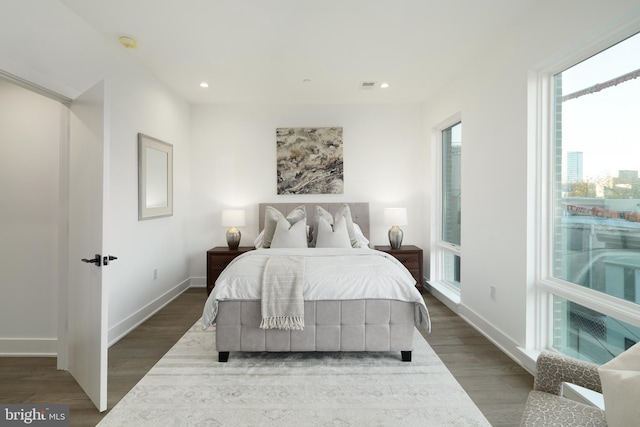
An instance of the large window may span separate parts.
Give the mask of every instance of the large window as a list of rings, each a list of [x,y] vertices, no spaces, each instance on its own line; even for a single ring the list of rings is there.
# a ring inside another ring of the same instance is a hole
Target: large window
[[[574,297],[567,298],[554,295],[550,301],[552,324],[551,340],[553,347],[572,356],[604,363],[640,340],[640,320],[635,326],[619,319],[635,309],[640,313],[640,57],[640,35],[636,35],[588,59],[553,76],[553,126],[551,151],[550,226],[549,250],[551,254],[548,274],[551,280],[570,291]]]
[[[461,164],[462,142],[462,123],[456,118],[453,122],[445,125],[443,129],[439,129],[440,168],[441,172],[439,194],[440,199],[438,216],[440,220],[436,231],[436,243],[433,253],[436,263],[432,268],[435,280],[440,283],[445,284],[457,290],[460,286],[461,250]]]

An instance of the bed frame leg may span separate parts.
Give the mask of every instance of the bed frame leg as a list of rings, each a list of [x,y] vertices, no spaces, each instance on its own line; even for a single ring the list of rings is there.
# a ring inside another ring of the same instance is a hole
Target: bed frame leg
[[[402,361],[405,362],[411,362],[412,358],[412,351],[401,351]]]
[[[227,362],[229,358],[229,352],[219,352],[219,356],[218,358],[219,362]]]

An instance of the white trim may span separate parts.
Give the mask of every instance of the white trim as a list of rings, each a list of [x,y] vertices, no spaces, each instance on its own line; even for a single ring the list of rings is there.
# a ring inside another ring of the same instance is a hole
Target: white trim
[[[563,396],[575,401],[588,405],[594,406],[600,409],[604,410],[604,400],[602,394],[589,389],[578,386],[574,384],[567,383],[563,383]]]
[[[57,338],[0,338],[0,350],[1,348],[0,357],[57,357]]]
[[[186,279],[118,324],[110,328],[108,332],[109,347],[124,337],[151,317],[189,288],[202,288],[206,287],[206,278],[200,277]],[[58,357],[58,364],[60,364],[60,351],[64,349],[66,353],[66,347],[60,345],[60,340],[55,338],[0,338],[0,357]],[[66,366],[62,367],[58,366],[58,369],[65,370]],[[66,320],[66,310],[62,315]],[[203,291],[203,303],[206,295]]]
[[[607,315],[636,327],[640,327],[640,311],[637,304],[614,297],[592,289],[587,288],[568,282],[563,282],[559,280],[543,280],[538,283],[538,286],[542,291],[552,295],[556,295]]]
[[[58,221],[58,272],[57,295],[57,370],[68,370],[68,283],[69,277],[68,273],[69,251],[69,193],[70,131],[70,109],[68,105],[61,104],[59,148],[59,187],[58,210],[59,214]]]
[[[534,349],[529,349],[522,347],[518,347],[516,355],[519,364],[531,374],[535,376],[536,368],[536,362],[539,355],[541,351]]]
[[[438,282],[430,282],[425,278],[425,289],[436,298],[444,304],[455,313],[459,315],[459,307],[461,303],[461,297],[458,289],[453,287],[446,283]]]
[[[189,280],[191,280],[190,285],[190,287],[197,288],[205,288],[207,283],[207,278],[205,277],[193,277]]]
[[[543,258],[550,236],[545,234],[544,230],[549,230],[548,224],[550,212],[545,196],[550,189],[543,187],[547,181],[549,159],[544,156],[551,154],[548,148],[551,116],[545,113],[545,106],[549,105],[551,96],[549,84],[550,73],[539,71],[530,71],[528,79],[528,126],[527,130],[528,154],[527,192],[529,201],[527,228],[528,243],[527,247],[526,316],[525,348],[530,349],[546,348],[549,336],[540,325],[547,324],[547,305],[536,284],[548,267],[548,259]]]
[[[192,279],[188,278],[160,296],[109,329],[108,334],[108,346],[110,347],[128,334],[181,294],[190,287]]]
[[[465,305],[459,301],[459,295],[449,292],[440,284],[431,282],[427,284],[427,289],[431,294],[454,312],[467,323],[514,361],[532,374],[535,372],[535,363],[537,358],[538,352],[525,350],[514,341],[506,334]],[[457,295],[458,300],[454,299]]]
[[[462,254],[461,246],[446,242],[447,241],[438,240],[435,244],[435,248],[438,249],[443,250],[450,253],[453,253],[454,255],[461,256]]]
[[[531,364],[527,360],[523,359],[523,353],[519,350],[520,346],[507,335],[494,325],[472,310],[467,306],[461,303],[459,316],[496,346],[514,361],[525,368]]]
[[[42,86],[0,69],[0,77],[14,84],[41,95],[59,102],[67,106],[69,106],[72,101],[71,99],[54,91],[48,89]]]

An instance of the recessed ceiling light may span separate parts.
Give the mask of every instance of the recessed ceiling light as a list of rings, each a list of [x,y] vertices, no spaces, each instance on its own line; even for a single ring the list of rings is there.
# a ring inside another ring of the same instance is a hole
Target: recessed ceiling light
[[[134,38],[129,36],[123,35],[124,36],[120,36],[118,40],[119,40],[120,44],[126,48],[130,48],[133,49],[137,48],[137,42]]]
[[[379,85],[381,86],[379,87],[384,89],[389,87],[389,83],[384,82],[386,83],[382,83]]]
[[[200,87],[204,88],[208,88],[209,86],[210,85],[206,82],[201,82],[200,85]]]

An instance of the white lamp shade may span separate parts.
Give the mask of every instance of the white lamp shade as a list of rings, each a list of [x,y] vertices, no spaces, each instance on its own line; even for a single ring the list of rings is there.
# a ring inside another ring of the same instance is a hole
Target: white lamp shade
[[[245,226],[245,210],[222,210],[221,225],[223,226],[234,227]]]
[[[406,208],[385,208],[384,213],[384,221],[386,225],[396,226],[407,225],[407,215]]]

